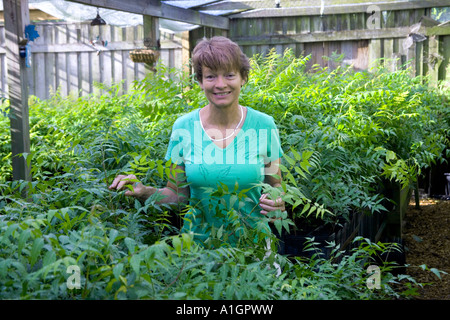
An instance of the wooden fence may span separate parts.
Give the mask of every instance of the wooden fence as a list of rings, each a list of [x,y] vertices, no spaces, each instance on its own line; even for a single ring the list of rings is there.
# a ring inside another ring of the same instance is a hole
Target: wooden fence
[[[122,92],[126,92],[135,80],[142,79],[149,71],[144,63],[134,63],[129,56],[130,49],[143,48],[143,25],[124,28],[110,25],[92,26],[88,23],[48,22],[35,23],[37,32],[40,36],[30,43],[30,50],[32,54],[28,77],[29,94],[46,100],[57,88],[63,97],[70,94],[81,95],[89,94],[98,90],[94,83],[99,82],[108,86],[114,84],[122,82]],[[161,34],[161,61],[170,68],[180,68],[182,64],[182,44],[169,34]],[[5,46],[5,31],[4,26],[0,26],[0,88],[5,96],[7,92],[7,71]]]
[[[410,4],[406,3],[399,5],[385,3],[378,6],[344,4],[320,14],[318,7],[312,7],[256,10],[230,16],[230,29],[227,35],[241,46],[247,55],[265,54],[274,47],[280,55],[290,47],[296,55],[312,55],[307,66],[318,65],[332,69],[336,67],[336,60],[323,58],[333,56],[333,53],[343,56],[342,64],[353,65],[356,70],[367,70],[373,67],[376,59],[386,58],[387,67],[392,71],[410,61],[411,75],[429,75],[433,81],[442,80],[450,81],[450,22],[440,24],[430,18],[433,4],[429,2],[421,5],[416,2]],[[201,28],[191,32],[191,46],[195,45],[196,39],[224,33],[220,30],[209,28]],[[436,6],[443,6],[442,1],[438,1]]]
[[[433,81],[442,80],[450,81],[450,23],[439,25],[430,18],[432,4],[418,5],[417,1],[412,4],[403,4],[397,7],[387,4],[373,7],[370,11],[367,5],[350,6],[346,4],[320,14],[317,8],[287,8],[250,11],[230,16],[230,30],[225,30],[203,27],[190,31],[187,45],[186,36],[161,34],[161,61],[168,67],[182,68],[199,38],[217,35],[225,35],[238,43],[247,55],[265,54],[274,47],[280,55],[289,47],[297,55],[311,55],[308,66],[317,65],[333,69],[337,64],[335,60],[322,58],[343,54],[342,64],[352,64],[355,69],[366,70],[374,66],[373,62],[378,58],[395,59],[388,62],[388,66],[392,71],[411,60],[411,75],[429,75]],[[62,96],[73,92],[80,95],[85,95],[96,91],[95,81],[108,85],[123,81],[123,92],[127,91],[134,80],[142,79],[148,71],[144,64],[131,62],[129,51],[143,46],[143,26],[130,27],[92,26],[88,23],[43,22],[35,24],[40,37],[30,43],[32,62],[29,71],[29,93],[43,99],[48,98],[58,87]],[[4,26],[0,26],[0,91],[7,94],[7,80]],[[101,45],[102,40],[107,42],[106,46]],[[92,44],[97,39],[98,44]]]

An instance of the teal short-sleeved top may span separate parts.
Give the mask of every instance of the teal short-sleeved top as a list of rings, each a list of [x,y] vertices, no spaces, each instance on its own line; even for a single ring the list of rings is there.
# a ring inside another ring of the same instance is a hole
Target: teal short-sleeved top
[[[279,159],[283,155],[278,130],[272,117],[247,106],[247,115],[241,129],[231,143],[225,148],[218,147],[208,136],[200,124],[199,108],[178,118],[174,123],[165,159],[184,166],[187,181],[190,188],[190,209],[184,217],[182,232],[194,232],[196,240],[205,240],[209,234],[211,225],[218,228],[233,222],[227,214],[233,207],[238,214],[240,221],[248,227],[253,228],[263,219],[258,205],[261,194],[261,188],[258,183],[263,182],[265,174],[264,170],[265,164]],[[234,191],[237,183],[237,192],[248,189],[245,193],[245,201],[236,201],[227,195],[220,200],[211,196],[211,190],[217,190],[220,184],[226,185],[229,191]],[[233,235],[227,241],[232,243]],[[267,225],[265,230],[270,230]],[[240,235],[234,233],[234,237]]]

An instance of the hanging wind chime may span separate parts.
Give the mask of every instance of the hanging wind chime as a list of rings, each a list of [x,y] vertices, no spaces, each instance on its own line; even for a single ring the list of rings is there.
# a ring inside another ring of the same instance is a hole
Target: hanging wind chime
[[[96,45],[101,45],[105,47],[107,46],[108,42],[107,40],[100,39],[100,35],[99,34],[96,38],[96,39],[90,41],[91,45],[97,50],[97,54],[98,56],[101,52],[101,50],[97,48],[96,49]],[[97,8],[97,14],[95,18],[91,21],[90,25],[92,26],[96,26],[105,25],[107,24],[104,19],[100,17],[99,10],[99,8]]]

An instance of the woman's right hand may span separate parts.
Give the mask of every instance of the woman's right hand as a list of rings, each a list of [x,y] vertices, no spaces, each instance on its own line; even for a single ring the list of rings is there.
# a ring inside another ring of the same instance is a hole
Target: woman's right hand
[[[144,199],[147,192],[146,187],[139,181],[135,175],[118,175],[109,187],[110,190],[114,190],[121,191],[127,189],[124,194],[127,196],[132,196],[140,199]],[[132,186],[131,191],[125,186],[130,185]]]

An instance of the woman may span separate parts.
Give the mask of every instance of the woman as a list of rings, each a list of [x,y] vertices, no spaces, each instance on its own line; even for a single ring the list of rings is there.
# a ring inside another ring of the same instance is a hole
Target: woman
[[[165,188],[159,189],[136,182],[132,191],[126,191],[125,195],[144,200],[156,192],[164,196],[162,203],[187,203],[189,198],[190,209],[184,218],[182,232],[194,231],[198,240],[204,240],[208,237],[211,226],[218,228],[231,222],[223,214],[231,209],[222,202],[211,197],[211,190],[217,190],[218,185],[226,185],[229,190],[246,190],[246,201],[239,208],[239,203],[230,203],[240,214],[242,222],[253,229],[270,211],[285,210],[285,205],[281,198],[274,200],[269,199],[267,194],[261,195],[261,188],[257,183],[264,182],[279,188],[281,173],[278,166],[282,153],[277,129],[272,117],[248,107],[240,106],[239,99],[241,88],[247,80],[250,68],[249,60],[236,43],[224,37],[214,37],[200,41],[194,49],[192,60],[197,79],[209,103],[204,107],[193,111],[177,119],[172,129],[172,133],[165,159],[177,164],[175,180],[168,182]],[[134,175],[127,176],[119,175],[111,184],[110,189],[122,190],[125,185],[133,183],[137,179]],[[229,242],[237,241],[230,236]]]

